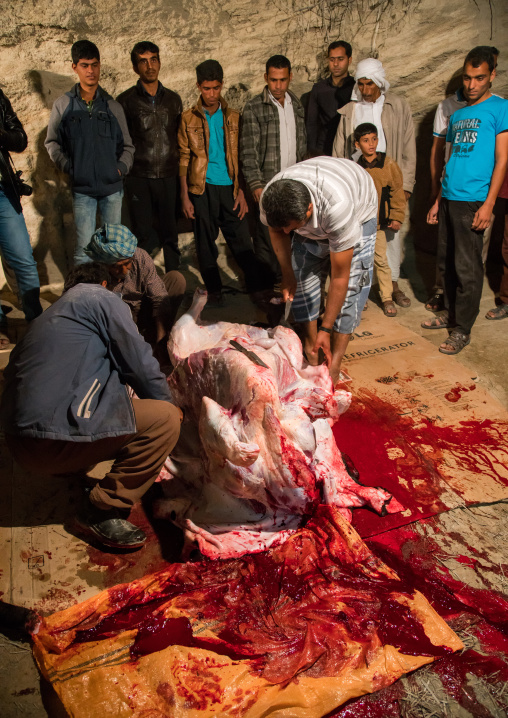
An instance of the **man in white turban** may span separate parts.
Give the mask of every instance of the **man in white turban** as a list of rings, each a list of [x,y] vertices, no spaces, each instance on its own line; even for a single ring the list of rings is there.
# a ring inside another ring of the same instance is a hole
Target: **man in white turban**
[[[396,161],[403,174],[403,187],[407,201],[412,194],[415,180],[416,158],[416,147],[413,121],[410,106],[406,100],[393,92],[389,92],[390,84],[386,79],[385,71],[381,62],[373,58],[368,58],[359,62],[355,74],[355,85],[352,96],[352,101],[339,110],[340,119],[333,147],[333,156],[355,159],[355,150],[354,131],[357,126],[366,122],[374,124],[377,128],[379,141],[377,151],[382,152]],[[386,230],[387,258],[392,273],[393,301],[401,307],[410,307],[410,300],[398,286],[402,256],[401,239],[398,232]]]

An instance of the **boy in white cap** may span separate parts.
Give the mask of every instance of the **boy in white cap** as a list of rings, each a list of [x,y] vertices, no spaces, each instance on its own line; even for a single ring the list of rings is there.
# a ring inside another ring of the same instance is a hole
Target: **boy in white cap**
[[[378,151],[385,153],[396,161],[403,174],[403,187],[407,201],[412,194],[415,180],[416,158],[416,147],[413,120],[410,107],[406,100],[393,92],[389,92],[390,84],[386,79],[385,71],[381,62],[374,58],[368,58],[359,62],[355,74],[356,83],[352,96],[352,101],[339,110],[340,119],[333,147],[333,156],[356,159],[354,131],[358,125],[369,122],[377,127],[379,140]],[[393,301],[401,307],[410,307],[410,300],[398,286],[402,257],[401,240],[398,232],[388,231],[387,236],[387,258],[392,273]]]

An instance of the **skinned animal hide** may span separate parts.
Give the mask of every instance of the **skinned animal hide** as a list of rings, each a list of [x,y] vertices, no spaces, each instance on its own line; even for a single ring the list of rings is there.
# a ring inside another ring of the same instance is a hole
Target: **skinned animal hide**
[[[403,507],[386,490],[360,485],[346,470],[332,433],[332,426],[349,406],[352,394],[340,390],[334,391],[326,366],[312,367],[304,361],[300,340],[292,330],[281,326],[268,330],[251,326],[223,322],[201,327],[197,322],[207,299],[207,292],[197,289],[191,309],[175,323],[168,344],[168,350],[175,369],[168,380],[176,404],[183,409],[185,416],[179,441],[159,476],[166,498],[157,502],[157,516],[169,518],[184,530],[188,546],[197,543],[202,554],[212,558],[230,558],[265,550],[282,542],[306,521],[322,503],[334,506],[350,521],[350,508],[368,505],[380,514],[400,511]]]

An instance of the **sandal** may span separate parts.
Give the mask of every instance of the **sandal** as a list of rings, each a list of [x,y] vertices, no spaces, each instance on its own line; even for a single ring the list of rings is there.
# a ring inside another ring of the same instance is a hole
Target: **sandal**
[[[433,312],[437,312],[445,310],[444,299],[444,294],[436,292],[426,303],[424,306],[426,310]]]
[[[437,315],[431,319],[426,320],[421,323],[421,327],[425,329],[434,329],[451,328],[449,321],[448,312],[444,312],[441,314]]]
[[[486,319],[491,320],[498,320],[508,318],[508,305],[504,303],[490,310],[485,316]]]
[[[399,290],[394,291],[392,295],[392,299],[398,306],[406,308],[411,306],[411,300],[405,294],[402,290],[398,289]]]
[[[470,335],[463,333],[457,330],[453,330],[450,334],[447,340],[439,347],[439,351],[444,354],[453,355],[457,354],[470,343]],[[451,347],[451,349],[442,348],[447,346]]]
[[[397,314],[397,310],[393,301],[388,300],[388,301],[383,302],[383,311],[386,317],[395,317]]]

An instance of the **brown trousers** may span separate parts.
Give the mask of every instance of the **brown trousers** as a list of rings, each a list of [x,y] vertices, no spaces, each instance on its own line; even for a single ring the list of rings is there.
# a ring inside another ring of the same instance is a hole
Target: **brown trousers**
[[[384,230],[378,228],[376,236],[374,260],[374,265],[376,270],[380,291],[380,297],[382,302],[391,301],[393,289],[392,282],[392,273],[387,258],[387,243],[386,234]]]
[[[98,481],[90,493],[91,503],[104,510],[113,508],[130,509],[146,492],[158,476],[163,464],[178,440],[180,429],[180,411],[169,402],[149,399],[133,399],[137,430],[135,434],[108,438],[92,442],[79,442],[19,437],[7,434],[6,441],[16,461],[26,470],[41,474],[41,467],[47,467],[46,473],[51,475],[80,472],[101,461],[114,460],[111,469],[102,480]]]

